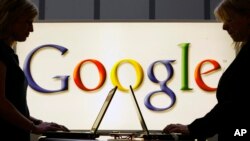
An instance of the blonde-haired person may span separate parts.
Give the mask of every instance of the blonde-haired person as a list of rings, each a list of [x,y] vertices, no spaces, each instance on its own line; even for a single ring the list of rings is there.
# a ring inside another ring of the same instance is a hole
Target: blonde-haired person
[[[250,0],[222,0],[216,8],[214,12],[216,17],[219,21],[223,22],[223,30],[226,30],[233,40],[235,44],[236,49],[238,52],[234,60],[223,74],[220,79],[218,85],[216,95],[218,103],[203,117],[195,119],[193,122],[187,125],[179,124],[169,124],[162,130],[167,133],[171,133],[175,132],[180,133],[187,135],[193,136],[195,138],[205,139],[213,136],[218,134],[218,140],[221,141],[250,141],[249,134],[250,134],[249,121],[250,120],[249,113],[250,102],[248,96],[249,98],[250,90],[249,84],[250,78]]]
[[[17,42],[24,42],[29,35],[29,33],[33,31],[33,22],[38,13],[37,7],[31,2],[27,0],[0,0],[0,132],[1,138],[11,141],[30,141],[30,133],[41,134],[47,131],[56,130],[68,131],[68,129],[62,125],[50,122],[44,122],[30,116],[29,111],[27,104],[26,97],[27,82],[25,76],[18,63],[18,57],[15,53],[12,47]]]

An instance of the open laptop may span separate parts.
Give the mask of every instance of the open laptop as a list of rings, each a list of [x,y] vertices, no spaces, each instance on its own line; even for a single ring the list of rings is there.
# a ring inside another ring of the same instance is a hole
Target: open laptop
[[[56,131],[51,131],[43,134],[44,137],[47,138],[58,138],[63,139],[61,138],[68,139],[95,139],[99,137],[99,134],[97,134],[97,131],[102,120],[110,104],[115,93],[117,89],[117,86],[116,86],[110,90],[99,112],[97,118],[96,116],[95,122],[94,122],[90,131],[72,131],[68,132]]]
[[[146,123],[144,119],[138,103],[133,90],[132,86],[131,85],[129,86],[132,94],[132,98],[134,102],[137,112],[138,117],[143,130],[143,133],[138,137],[141,137],[147,140],[175,140],[177,136],[174,134],[169,134],[165,133],[161,130],[151,130],[149,131],[147,127]]]

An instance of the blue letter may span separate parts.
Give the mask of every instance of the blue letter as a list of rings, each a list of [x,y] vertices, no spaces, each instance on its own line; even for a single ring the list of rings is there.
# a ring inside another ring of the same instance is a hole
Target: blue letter
[[[166,110],[172,107],[176,100],[176,97],[173,91],[167,87],[167,83],[171,78],[173,75],[173,68],[171,64],[171,62],[174,62],[174,60],[159,60],[161,61],[156,61],[152,64],[150,66],[147,72],[148,76],[151,81],[155,83],[159,83],[160,85],[161,90],[155,91],[152,92],[148,94],[145,98],[144,102],[146,107],[150,109],[151,110],[157,111],[161,111]],[[162,108],[158,108],[152,105],[150,100],[152,96],[156,93],[160,93],[158,92],[162,92],[169,96],[171,100],[171,102],[168,107]],[[166,68],[169,75],[167,79],[163,81],[158,81],[155,76],[153,71],[155,64],[156,64],[159,63],[163,64]]]
[[[55,76],[54,78],[60,79],[62,84],[61,88],[57,90],[48,90],[41,87],[36,83],[32,77],[30,69],[30,65],[32,58],[36,51],[37,51],[42,48],[47,47],[51,47],[59,50],[62,54],[63,55],[68,49],[58,45],[51,44],[47,44],[38,47],[32,50],[28,55],[24,63],[24,72],[28,81],[30,87],[35,90],[44,93],[51,93],[56,92],[63,91],[68,89],[68,77],[70,76]]]

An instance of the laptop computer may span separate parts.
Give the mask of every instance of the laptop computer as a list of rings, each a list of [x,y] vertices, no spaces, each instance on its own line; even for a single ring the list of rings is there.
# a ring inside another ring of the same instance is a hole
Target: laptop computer
[[[56,131],[52,131],[44,133],[43,135],[45,138],[49,138],[72,139],[95,139],[99,137],[99,134],[97,134],[97,131],[104,116],[110,104],[115,93],[117,89],[117,86],[116,86],[110,90],[98,114],[98,115],[95,120],[92,126],[91,130],[87,131],[72,131],[68,132]]]
[[[131,85],[128,87],[130,87],[131,95],[134,102],[134,106],[135,105],[138,117],[143,130],[143,133],[138,136],[147,140],[175,140],[175,135],[171,134],[164,133],[162,130],[151,130],[149,131],[147,127],[146,123],[143,116],[138,103],[134,93],[134,91]]]

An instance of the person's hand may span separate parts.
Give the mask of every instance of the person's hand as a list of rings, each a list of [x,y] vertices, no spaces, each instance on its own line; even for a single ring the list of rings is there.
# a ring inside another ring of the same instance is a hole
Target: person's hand
[[[167,125],[163,130],[163,132],[168,133],[181,133],[187,135],[189,134],[189,130],[187,126],[188,125],[178,124],[169,124],[171,125]]]
[[[40,124],[36,125],[35,124],[33,130],[32,128],[32,133],[36,134],[40,134],[44,133],[48,131],[64,131],[69,132],[69,129],[62,125],[56,124],[58,123],[50,122],[41,122]]]

